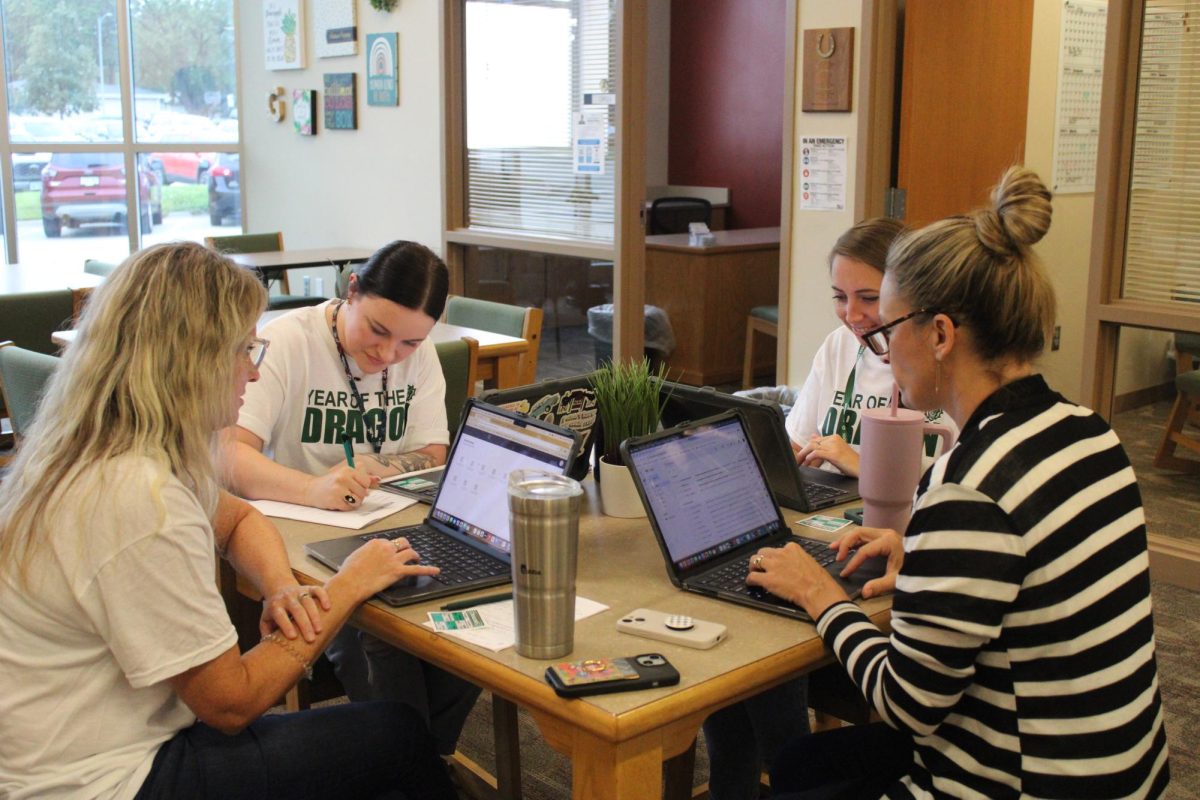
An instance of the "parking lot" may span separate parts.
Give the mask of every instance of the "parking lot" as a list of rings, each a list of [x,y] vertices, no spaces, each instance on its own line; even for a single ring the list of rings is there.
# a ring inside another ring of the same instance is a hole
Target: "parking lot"
[[[60,238],[48,239],[44,234],[41,219],[18,221],[17,226],[18,248],[18,261],[23,264],[52,263],[79,263],[89,258],[107,261],[121,261],[130,253],[128,236],[117,227],[101,227],[76,230],[65,229]],[[142,246],[176,240],[203,241],[205,236],[240,232],[240,225],[211,226],[206,209],[199,211],[178,211],[164,214],[162,223],[154,226],[154,231],[143,239]]]

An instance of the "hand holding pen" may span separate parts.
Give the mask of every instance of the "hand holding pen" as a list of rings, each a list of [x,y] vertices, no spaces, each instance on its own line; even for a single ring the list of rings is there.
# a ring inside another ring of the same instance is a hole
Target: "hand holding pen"
[[[352,510],[360,506],[367,493],[378,485],[379,479],[356,467],[353,460],[353,451],[348,437],[343,440],[343,446],[348,457],[347,462],[334,465],[329,471],[322,475],[313,476],[305,490],[305,504],[314,507],[340,511]]]

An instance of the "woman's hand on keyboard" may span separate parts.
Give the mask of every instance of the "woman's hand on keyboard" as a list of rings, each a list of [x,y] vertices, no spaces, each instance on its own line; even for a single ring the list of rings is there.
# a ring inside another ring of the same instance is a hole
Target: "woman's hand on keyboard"
[[[440,573],[439,567],[416,564],[420,557],[405,538],[390,539],[378,538],[368,541],[352,553],[344,562],[337,574],[361,589],[363,600],[404,578],[419,576],[431,576]]]
[[[331,510],[342,511],[353,510],[361,506],[362,501],[370,490],[378,486],[380,478],[371,475],[365,470],[352,468],[343,463],[335,466],[323,475],[312,476],[304,492],[304,505]]]
[[[807,443],[801,446],[794,442],[792,443],[797,463],[802,466],[819,467],[828,461],[845,475],[857,476],[859,469],[859,455],[842,437],[835,435],[824,436],[813,434]]]
[[[753,586],[758,586],[803,608],[813,619],[817,619],[823,611],[832,605],[849,599],[845,591],[823,567],[797,543],[791,542],[781,548],[764,548],[749,559],[750,571],[746,577],[746,584]]]
[[[863,599],[867,599],[895,590],[896,577],[903,563],[904,553],[901,537],[894,530],[868,527],[860,527],[850,533],[831,543],[830,547],[838,550],[836,560],[840,562],[850,557],[841,573],[843,577],[849,576],[860,567],[865,560],[872,557],[884,556],[888,559],[884,575],[865,583],[862,592]]]

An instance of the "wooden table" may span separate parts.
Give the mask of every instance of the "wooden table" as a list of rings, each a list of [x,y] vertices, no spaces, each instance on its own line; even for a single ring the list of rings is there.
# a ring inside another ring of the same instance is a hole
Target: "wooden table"
[[[481,379],[496,377],[499,389],[508,388],[519,385],[518,365],[519,357],[528,349],[529,343],[524,339],[467,327],[437,322],[429,337],[436,343],[459,340],[464,337],[471,337],[479,343],[477,376]],[[74,341],[76,330],[55,330],[50,339],[62,348]],[[275,312],[267,311],[260,320],[260,327],[285,312]]]
[[[676,687],[567,700],[557,696],[542,679],[548,661],[520,657],[513,648],[495,653],[434,632],[421,625],[445,600],[395,609],[374,601],[359,608],[352,623],[491,691],[496,697],[529,710],[549,745],[572,760],[573,798],[593,800],[659,799],[665,760],[687,753],[707,715],[831,660],[812,625],[677,590],[670,583],[648,522],[601,516],[596,486],[588,479],[581,520],[577,586],[579,595],[609,605],[609,610],[576,623],[574,651],[562,660],[661,652],[678,668],[682,679]],[[707,652],[618,634],[614,626],[619,616],[639,606],[725,623],[730,632],[728,640]],[[306,522],[274,520],[282,533],[294,571],[302,583],[323,583],[332,573],[303,554],[304,543],[349,533]],[[364,530],[374,530],[418,522],[427,510],[420,506],[408,509]],[[889,619],[890,599],[866,600],[864,607],[880,625]],[[500,776],[500,794],[511,798],[514,775]],[[786,510],[789,521],[803,516]]]
[[[286,249],[282,251],[238,254],[230,254],[229,258],[243,267],[256,270],[262,275],[264,281],[279,279],[287,270],[311,267],[332,267],[336,269],[346,264],[363,263],[375,252],[369,249],[350,247],[330,247],[311,249]]]
[[[689,246],[687,233],[646,237],[646,302],[666,310],[678,345],[667,361],[672,378],[692,385],[714,385],[742,381],[746,323],[751,307],[778,304],[780,228],[759,228],[714,232],[715,244],[707,247]]]

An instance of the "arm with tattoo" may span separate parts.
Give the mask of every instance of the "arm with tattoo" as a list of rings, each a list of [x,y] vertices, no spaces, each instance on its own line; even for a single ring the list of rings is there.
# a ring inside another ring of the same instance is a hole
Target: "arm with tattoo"
[[[410,472],[426,469],[444,464],[447,450],[446,445],[431,445],[419,450],[397,454],[360,455],[357,462],[370,473],[382,477],[389,477]]]

